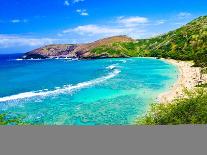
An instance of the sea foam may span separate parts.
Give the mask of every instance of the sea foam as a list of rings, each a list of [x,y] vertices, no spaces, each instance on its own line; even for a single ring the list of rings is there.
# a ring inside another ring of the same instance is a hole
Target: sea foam
[[[116,65],[111,65],[105,68],[108,69],[112,70],[116,68]]]
[[[57,86],[55,90],[54,90],[49,91],[43,90],[32,92],[27,92],[14,95],[0,98],[0,102],[6,102],[14,100],[18,100],[30,98],[37,97],[44,97],[52,95],[56,95],[66,93],[72,93],[73,91],[88,87],[95,85],[96,85],[112,78],[113,78],[118,75],[121,71],[117,69],[115,69],[115,70],[107,75],[96,79],[80,83],[79,83],[75,85],[67,85],[62,88],[57,88]]]

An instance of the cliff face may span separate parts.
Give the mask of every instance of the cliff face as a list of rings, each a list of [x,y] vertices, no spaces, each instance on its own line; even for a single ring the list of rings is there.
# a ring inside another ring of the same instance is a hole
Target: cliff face
[[[113,37],[107,38],[100,40],[96,41],[92,43],[84,44],[60,44],[48,45],[44,47],[36,49],[32,51],[25,54],[24,54],[23,58],[26,59],[32,59],[30,58],[37,59],[54,58],[59,57],[59,58],[63,57],[76,58],[87,58],[106,57],[110,57],[109,55],[101,54],[97,55],[97,54],[91,52],[92,50],[101,46],[108,46],[114,43],[126,42],[130,42],[134,41],[134,40],[126,36],[117,36]]]

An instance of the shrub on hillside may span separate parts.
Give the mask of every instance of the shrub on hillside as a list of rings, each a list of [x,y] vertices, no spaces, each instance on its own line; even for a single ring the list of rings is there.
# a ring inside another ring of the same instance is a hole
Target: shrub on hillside
[[[148,113],[143,117],[139,118],[136,122],[136,124],[141,125],[168,125],[189,124],[207,124],[207,91],[203,89],[201,89],[191,92],[187,92],[187,97],[185,98],[175,100],[173,103],[169,104],[155,104],[151,105],[151,107]]]

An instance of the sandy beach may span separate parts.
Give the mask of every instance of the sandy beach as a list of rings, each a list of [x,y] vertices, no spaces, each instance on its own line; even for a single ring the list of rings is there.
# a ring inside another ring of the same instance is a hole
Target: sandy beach
[[[177,66],[179,69],[179,74],[178,81],[172,86],[168,92],[163,93],[158,96],[158,102],[161,103],[169,103],[175,99],[178,98],[184,97],[183,89],[191,90],[195,88],[195,86],[202,82],[206,82],[207,81],[205,76],[202,76],[201,72],[201,68],[197,67],[192,67],[193,63],[194,62],[180,61],[169,59],[161,59],[167,62]]]

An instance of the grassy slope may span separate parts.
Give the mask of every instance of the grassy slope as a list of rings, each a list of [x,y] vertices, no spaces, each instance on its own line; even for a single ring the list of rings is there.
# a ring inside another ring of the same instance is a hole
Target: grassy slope
[[[175,59],[184,60],[194,60],[197,66],[207,66],[207,16],[203,16],[194,20],[188,24],[176,30],[160,36],[154,38],[148,39],[139,40],[135,42],[123,43],[114,43],[110,45],[106,46],[101,46],[92,50],[91,52],[97,55],[104,53],[110,57],[123,56],[143,56],[171,58]]]
[[[201,17],[195,20],[183,27],[175,31],[169,32],[168,34],[152,39],[154,43],[150,46],[154,51],[151,50],[151,56],[165,57],[169,57],[174,59],[189,60],[194,60],[196,66],[200,66],[203,67],[207,66],[207,16]],[[188,96],[186,98],[178,99],[170,104],[157,104],[151,105],[151,107],[147,114],[143,117],[137,120],[136,124],[141,125],[167,125],[190,124],[207,124],[207,89],[200,88],[193,92],[188,92]],[[206,73],[206,68],[203,68],[203,73]],[[199,86],[200,87],[206,87],[206,84]],[[158,38],[159,41],[155,42]]]

